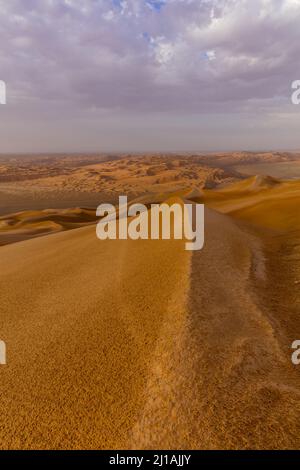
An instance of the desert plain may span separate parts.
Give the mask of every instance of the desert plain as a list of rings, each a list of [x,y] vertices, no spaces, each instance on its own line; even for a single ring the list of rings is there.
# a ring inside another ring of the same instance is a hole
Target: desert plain
[[[8,155],[0,157],[0,338],[7,346],[7,364],[0,367],[0,449],[297,449],[300,445],[300,368],[291,362],[291,343],[300,337],[300,218],[300,154],[284,152],[236,152],[212,154],[190,154]],[[132,201],[161,202],[170,199],[205,204],[205,245],[201,251],[189,252],[184,249],[184,240],[98,240],[96,236],[96,206],[104,202],[114,203],[122,193]]]

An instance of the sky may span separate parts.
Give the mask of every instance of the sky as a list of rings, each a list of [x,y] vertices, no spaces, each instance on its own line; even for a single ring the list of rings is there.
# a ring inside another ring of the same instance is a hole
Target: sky
[[[300,78],[300,0],[25,0],[0,0],[0,79],[6,83],[6,105],[0,104],[0,153],[10,152],[203,151],[236,150],[300,149],[300,107],[291,103],[291,83]]]

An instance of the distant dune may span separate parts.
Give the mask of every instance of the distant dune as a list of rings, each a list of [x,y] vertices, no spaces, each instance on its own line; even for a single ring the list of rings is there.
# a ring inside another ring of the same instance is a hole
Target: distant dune
[[[149,192],[175,191],[191,185],[191,184],[201,186],[204,182],[207,176],[213,173],[212,169],[186,157],[172,157],[166,158],[158,156],[140,158],[131,156],[124,159],[76,167],[71,171],[36,178],[34,188],[30,179],[13,183],[0,185],[0,192],[2,187],[7,191],[16,191],[53,192],[105,192],[109,194],[123,193],[129,195],[135,196]]]
[[[17,213],[5,215],[0,217],[0,245],[3,245],[43,235],[76,228],[93,223],[97,220],[95,210],[78,208],[73,209],[64,209],[33,211],[22,211]]]
[[[264,176],[255,176],[222,188],[216,191],[204,191],[203,201],[207,203],[210,207],[256,226],[282,232],[288,235],[300,229],[300,220],[298,210],[300,202],[300,180],[281,181],[272,177]]]
[[[278,166],[279,177],[284,166],[287,174],[300,168],[300,154],[284,152],[239,152],[207,154],[200,153],[168,154],[143,154],[55,155],[0,155],[0,215],[25,210],[41,210],[50,208],[95,207],[102,202],[114,202],[119,194],[125,194],[132,199],[150,193],[175,192],[193,187],[211,189],[245,178],[245,174],[256,175],[255,168],[263,166],[265,174]]]

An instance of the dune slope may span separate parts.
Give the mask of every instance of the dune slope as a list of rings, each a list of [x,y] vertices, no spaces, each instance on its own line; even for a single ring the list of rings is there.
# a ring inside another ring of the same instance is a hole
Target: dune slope
[[[188,277],[190,255],[184,250],[182,241],[146,241],[100,241],[96,238],[95,227],[87,227],[1,247],[1,272],[0,276],[1,308],[0,323],[1,339],[6,340],[8,365],[0,368],[0,448],[117,448],[130,446],[130,434],[145,400],[146,386],[156,343],[165,322],[175,321],[180,323],[186,314],[184,306]]]
[[[77,208],[71,209],[53,209],[24,211],[0,216],[0,246],[49,234],[81,227],[95,223],[97,219],[95,210],[91,209]]]

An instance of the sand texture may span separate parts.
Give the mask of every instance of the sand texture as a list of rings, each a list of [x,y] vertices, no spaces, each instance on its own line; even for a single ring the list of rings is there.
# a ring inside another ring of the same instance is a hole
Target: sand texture
[[[254,154],[245,153],[200,155],[94,156],[25,158],[20,167],[18,157],[0,158],[0,339],[7,343],[7,365],[0,367],[0,449],[297,449],[300,445],[300,369],[291,362],[291,343],[300,336],[299,294],[300,272],[300,181],[260,175],[244,178],[234,170],[234,166],[297,163],[300,156],[275,153]],[[146,204],[168,202],[205,202],[205,247],[199,252],[185,252],[185,240],[121,240],[101,241],[96,238],[95,207],[102,202],[116,199],[119,194],[129,194],[131,200]],[[94,202],[76,207],[78,201]]]

